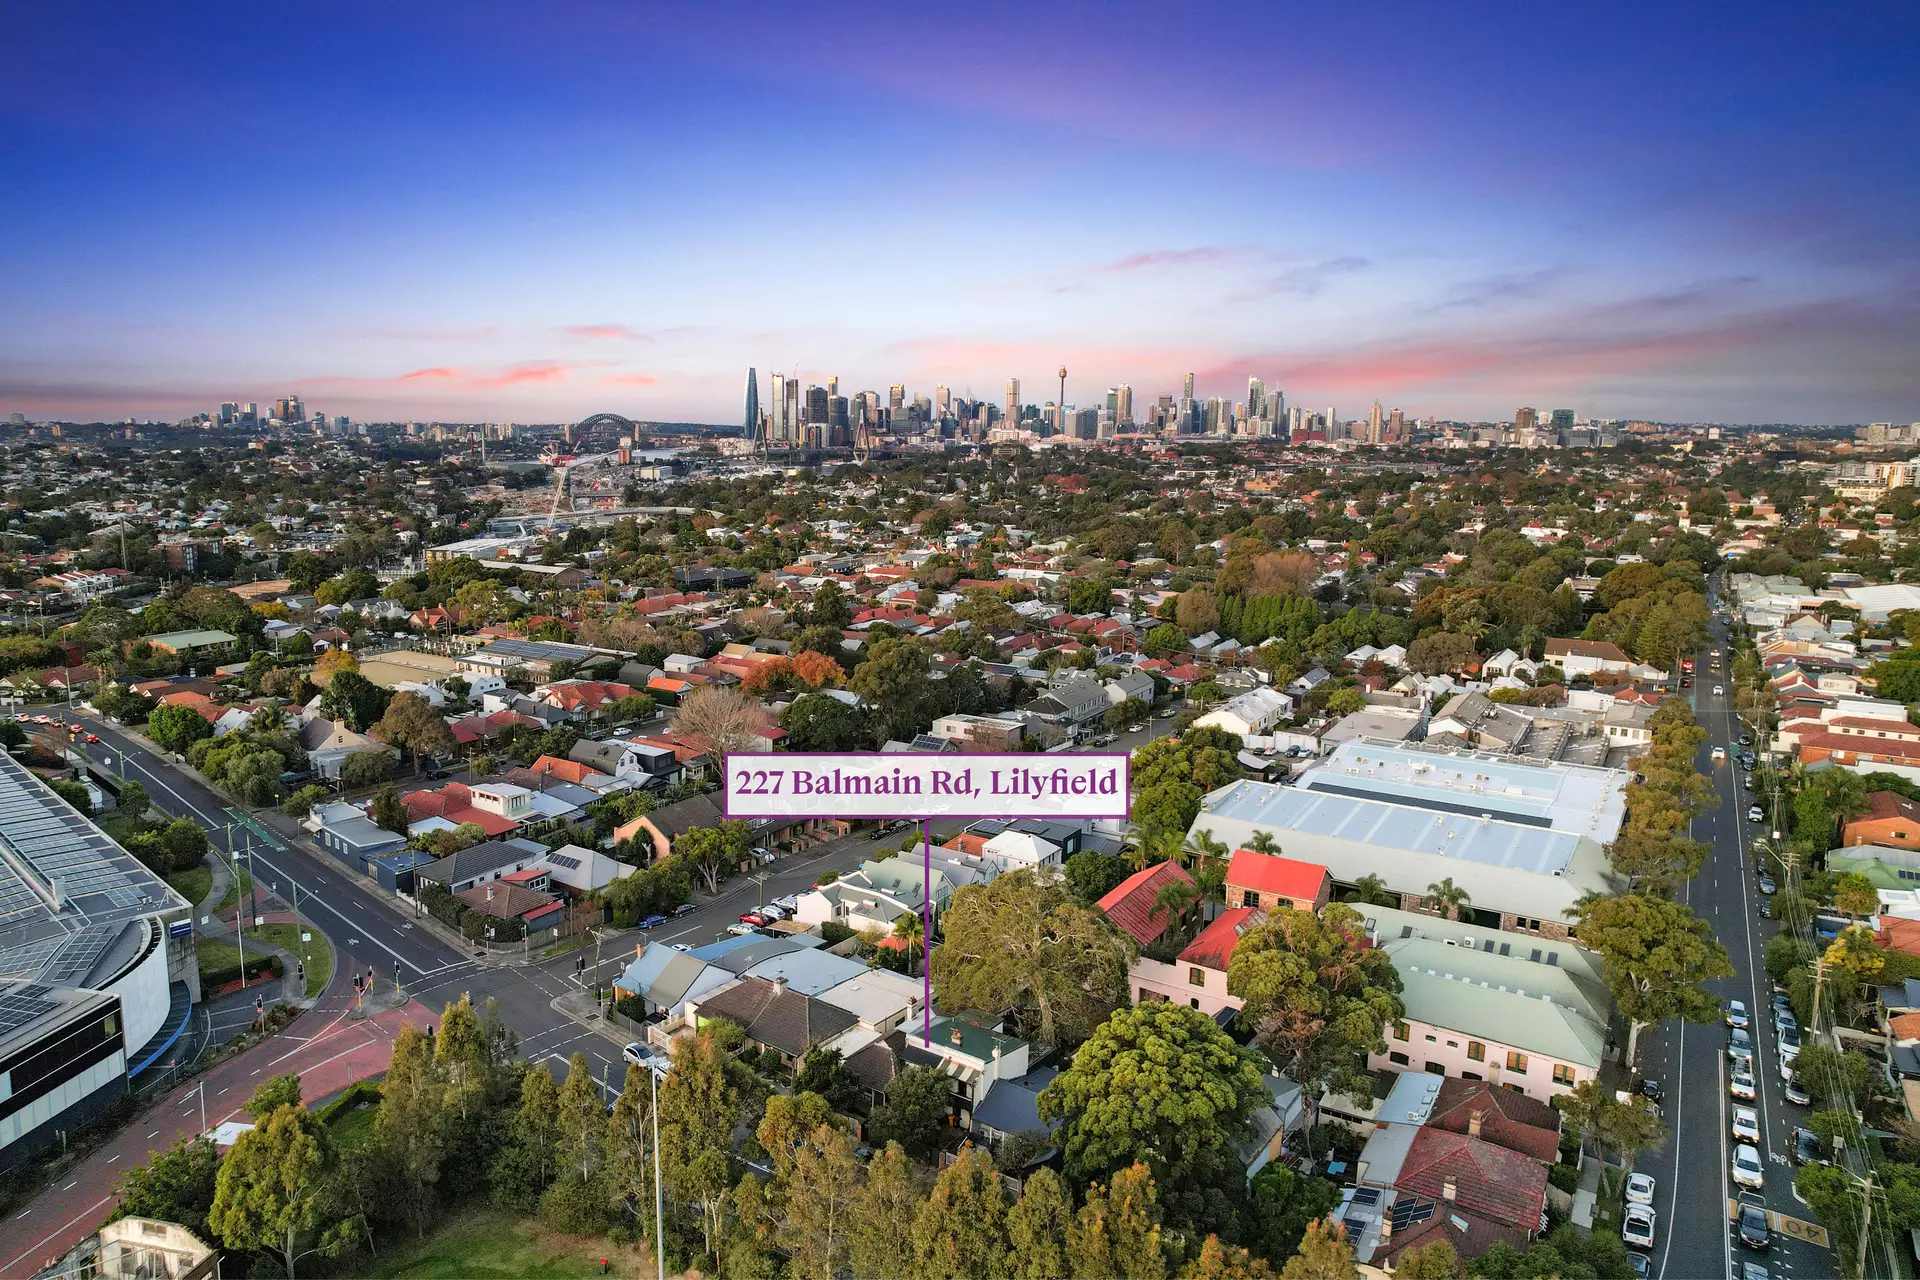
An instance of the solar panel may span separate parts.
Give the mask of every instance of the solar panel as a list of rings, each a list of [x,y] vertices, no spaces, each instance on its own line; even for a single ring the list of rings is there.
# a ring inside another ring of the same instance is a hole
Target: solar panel
[[[22,988],[15,992],[0,994],[0,1034],[10,1034],[59,1007],[58,1003],[44,998],[45,987],[36,985]]]
[[[1378,1188],[1363,1187],[1355,1189],[1351,1203],[1355,1205],[1369,1206],[1378,1204],[1381,1197],[1381,1192]]]
[[[569,870],[578,870],[581,865],[581,861],[577,856],[551,853],[546,856],[549,862]]]
[[[1394,1205],[1391,1215],[1392,1226],[1397,1231],[1427,1220],[1433,1216],[1436,1206],[1433,1201],[1410,1198],[1403,1198]]]

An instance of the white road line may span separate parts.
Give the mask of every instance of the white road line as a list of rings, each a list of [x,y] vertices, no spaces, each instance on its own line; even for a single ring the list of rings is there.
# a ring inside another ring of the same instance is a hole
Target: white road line
[[[1719,1108],[1720,1118],[1721,1149],[1720,1176],[1722,1191],[1719,1213],[1722,1230],[1724,1251],[1728,1277],[1734,1276],[1732,1248],[1732,1231],[1727,1214],[1729,1166],[1728,1159],[1727,1122],[1727,1107],[1724,1102]],[[1720,1089],[1724,1100],[1727,1087],[1725,1058],[1722,1054],[1718,1064]],[[1756,1081],[1756,1094],[1760,1091]]]

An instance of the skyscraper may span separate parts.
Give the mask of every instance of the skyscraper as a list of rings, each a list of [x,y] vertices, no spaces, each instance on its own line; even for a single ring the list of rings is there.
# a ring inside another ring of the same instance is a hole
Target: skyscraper
[[[1329,406],[1326,411],[1326,437],[1329,442],[1342,438],[1335,406]]]
[[[1533,432],[1537,426],[1537,411],[1531,407],[1524,406],[1517,409],[1514,418],[1514,429],[1517,434],[1524,434]]]
[[[759,403],[757,383],[757,370],[750,366],[746,375],[744,421],[744,435],[751,440],[755,435],[759,420]]]
[[[801,436],[800,420],[800,406],[801,384],[797,378],[789,377],[785,384],[785,409],[784,413],[785,429],[784,439],[790,442],[799,440]]]
[[[1396,442],[1403,441],[1406,435],[1405,421],[1403,410],[1399,408],[1393,408],[1389,416],[1388,429],[1388,438]]]
[[[770,441],[783,441],[787,438],[786,397],[786,375],[776,372],[770,375],[770,401],[768,437]]]
[[[897,414],[903,407],[905,401],[903,384],[892,384],[889,391],[889,409]]]
[[[1265,408],[1265,384],[1258,378],[1250,377],[1248,381],[1248,391],[1246,401],[1247,416],[1252,419],[1261,419],[1266,417]]]
[[[1376,399],[1370,408],[1368,420],[1367,443],[1376,445],[1382,443],[1384,426],[1382,405]]]
[[[827,391],[830,400],[834,396],[838,395],[838,383],[837,374],[829,377],[827,384]]]
[[[1122,383],[1118,389],[1118,402],[1115,420],[1116,426],[1122,428],[1130,428],[1134,425],[1131,386]]]
[[[1183,395],[1183,399],[1191,401],[1194,397],[1195,375],[1190,372],[1185,375]]]
[[[1017,425],[1021,418],[1022,411],[1021,400],[1021,382],[1017,377],[1007,379],[1005,389],[1004,422],[1009,427]]]
[[[942,385],[937,385],[934,398],[934,412],[936,417],[942,419],[950,416],[951,406],[951,396],[950,389]]]
[[[829,419],[829,396],[826,388],[816,385],[810,385],[806,391],[806,400],[805,421],[809,424],[826,424]]]

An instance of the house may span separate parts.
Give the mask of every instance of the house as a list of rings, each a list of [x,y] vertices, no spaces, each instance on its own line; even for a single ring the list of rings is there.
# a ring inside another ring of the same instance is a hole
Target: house
[[[1043,1121],[1038,1114],[1038,1097],[1059,1073],[1059,1068],[1051,1065],[1033,1068],[1023,1076],[997,1079],[983,1099],[972,1108],[970,1116],[972,1137],[997,1153],[1008,1139],[1019,1133],[1042,1133],[1051,1135],[1061,1121]]]
[[[700,948],[696,953],[682,953],[664,944],[643,942],[636,945],[636,955],[612,984],[617,995],[641,998],[649,1015],[662,1015],[670,1022],[686,1016],[688,1002],[696,1002],[707,994],[738,981],[738,975],[713,963],[705,954],[710,948]]]
[[[1096,679],[1083,677],[1063,680],[1053,685],[1043,694],[1029,702],[1025,709],[1031,715],[1072,728],[1087,726],[1101,719],[1110,705],[1102,684]]]
[[[937,1068],[952,1078],[954,1117],[959,1126],[971,1128],[975,1110],[1003,1080],[1018,1079],[1028,1074],[1030,1051],[1027,1042],[1011,1035],[980,1014],[963,1014],[935,1020],[927,1044],[918,1036],[907,1036],[903,1055],[907,1064]]]
[[[477,885],[454,894],[469,909],[497,919],[520,921],[529,942],[538,944],[558,938],[566,917],[565,906],[554,896],[504,880]]]
[[[1134,961],[1129,976],[1135,1004],[1161,999],[1185,1004],[1214,1018],[1241,1008],[1244,1000],[1228,992],[1230,957],[1242,933],[1266,921],[1266,913],[1252,908],[1234,907],[1223,911],[1168,963],[1143,953]]]
[[[380,827],[353,805],[337,804],[322,807],[332,810],[345,810],[329,819],[322,819],[314,833],[321,847],[357,870],[363,869],[367,861],[395,852],[407,846],[407,836]]]
[[[1545,649],[1546,663],[1560,666],[1568,678],[1590,676],[1604,672],[1630,672],[1635,665],[1626,653],[1618,646],[1609,642],[1558,638],[1547,641]]]
[[[1536,1160],[1481,1139],[1426,1125],[1387,1123],[1373,1130],[1356,1164],[1358,1186],[1348,1195],[1340,1213],[1357,1258],[1372,1266],[1390,1266],[1405,1250],[1445,1238],[1463,1258],[1477,1257],[1497,1242],[1524,1250],[1543,1228],[1546,1204],[1547,1169]]]
[[[790,1070],[796,1067],[812,1049],[831,1047],[838,1038],[856,1026],[855,1017],[842,1008],[788,988],[783,981],[747,977],[689,1003],[689,1019],[695,1023],[723,1017],[743,1028],[748,1049],[773,1050]]]
[[[596,741],[581,738],[568,752],[569,759],[617,779],[629,781],[635,786],[650,790],[663,790],[679,781],[683,772],[676,753],[670,747],[622,740]]]
[[[1490,1082],[1441,1077],[1437,1094],[1415,1073],[1399,1076],[1389,1100],[1398,1095],[1403,1085],[1417,1087],[1431,1102],[1424,1122],[1428,1126],[1475,1138],[1527,1156],[1548,1167],[1558,1162],[1563,1115],[1556,1108],[1515,1089],[1497,1087]]]
[[[1293,714],[1294,699],[1286,694],[1264,686],[1236,696],[1196,720],[1194,726],[1218,728],[1242,737],[1266,734]]]
[[[921,861],[894,855],[882,860],[865,862],[855,871],[831,883],[798,895],[794,922],[812,927],[830,920],[863,933],[889,933],[902,915],[918,915],[924,910],[926,877]],[[931,878],[931,901],[935,917],[944,910],[957,886],[948,869],[936,865]]]
[[[1315,912],[1331,900],[1332,880],[1325,866],[1243,848],[1233,854],[1226,875],[1227,900],[1230,905],[1249,908],[1275,910],[1283,908]]]
[[[571,894],[578,895],[603,890],[615,880],[635,874],[638,869],[631,864],[623,863],[596,850],[573,844],[565,844],[549,851],[544,859],[549,880]]]
[[[1868,793],[1866,813],[1845,822],[1841,842],[1843,846],[1875,845],[1920,851],[1920,804],[1894,792],[1881,790]]]
[[[300,726],[297,737],[308,756],[309,766],[318,776],[330,781],[337,780],[342,763],[349,756],[359,751],[370,750],[390,751],[388,747],[367,735],[355,732],[342,723],[330,720],[316,712],[309,712]]]
[[[516,839],[485,841],[439,859],[417,870],[416,883],[441,885],[456,896],[475,886],[499,880],[503,877],[539,864],[546,858],[548,851],[534,840]]]
[[[1115,926],[1130,935],[1140,947],[1150,946],[1164,934],[1171,921],[1168,911],[1155,905],[1160,892],[1170,884],[1193,884],[1192,877],[1175,862],[1163,861],[1151,865],[1129,876],[1099,900],[1096,906]]]
[[[213,629],[200,629],[169,632],[146,637],[144,641],[157,651],[175,655],[197,655],[206,651],[222,649],[235,643],[237,637],[225,631]]]
[[[1427,730],[1429,736],[1455,734],[1469,746],[1504,753],[1516,752],[1532,730],[1534,720],[1525,711],[1513,706],[1493,702],[1485,693],[1475,691],[1458,694],[1449,700],[1431,720]]]

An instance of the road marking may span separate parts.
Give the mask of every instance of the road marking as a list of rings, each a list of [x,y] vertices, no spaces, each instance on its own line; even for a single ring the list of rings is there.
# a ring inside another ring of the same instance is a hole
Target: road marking
[[[157,1136],[161,1132],[158,1130],[154,1130],[146,1136],[149,1140]]]
[[[117,1153],[109,1158],[104,1162],[109,1164],[115,1162],[120,1158],[120,1154]]]
[[[31,1213],[33,1209],[29,1208],[14,1216],[16,1221],[23,1218]]]
[[[63,1191],[69,1190],[78,1185],[76,1180],[67,1184],[60,1189]]]
[[[15,1274],[14,1269],[21,1261],[34,1253],[59,1234],[93,1214],[113,1200],[113,1195],[108,1195],[89,1205],[67,1222],[58,1227],[20,1253],[0,1267],[0,1274]]]

